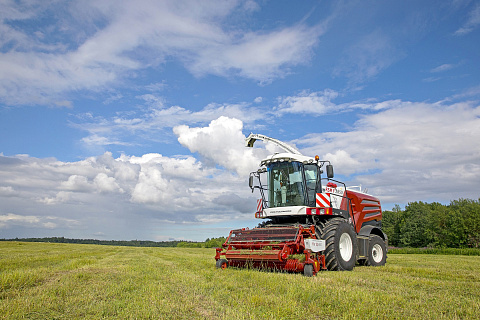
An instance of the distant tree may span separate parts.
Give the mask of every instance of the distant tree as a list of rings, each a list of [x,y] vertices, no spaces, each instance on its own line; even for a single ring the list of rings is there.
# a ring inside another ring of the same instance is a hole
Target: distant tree
[[[435,202],[430,204],[422,202],[412,202],[407,205],[403,212],[397,204],[392,211],[385,210],[383,213],[382,226],[389,239],[389,244],[393,246],[412,247],[426,247],[462,248],[471,247],[476,248],[480,247],[480,200],[461,199],[452,201],[449,205],[445,205]]]
[[[433,203],[429,205],[430,209],[427,218],[426,232],[429,234],[430,243],[426,244],[427,246],[432,247],[449,247],[446,242],[447,234],[450,230],[446,226],[449,213],[448,207],[439,203]]]
[[[428,210],[423,202],[412,202],[407,205],[403,214],[400,229],[399,242],[401,246],[412,247],[419,247],[425,245],[425,239],[424,235],[425,233],[426,217]]]
[[[219,237],[221,238],[216,238],[208,239],[208,237],[206,241],[205,242],[205,248],[210,248],[221,247],[222,245],[226,240],[226,238],[224,237]]]
[[[451,243],[458,247],[473,247],[478,248],[480,245],[480,198],[478,201],[467,199],[459,199],[451,202],[449,207],[450,211],[448,222],[448,226],[451,230],[449,239]]]
[[[177,247],[190,248],[201,248],[205,245],[204,244],[203,242],[192,242],[182,241],[177,244]]]
[[[394,246],[399,246],[400,240],[400,229],[402,218],[403,212],[398,204],[396,204],[392,211],[386,211],[388,210],[383,211],[382,218],[382,227],[383,231],[387,234],[388,240],[389,245]]]

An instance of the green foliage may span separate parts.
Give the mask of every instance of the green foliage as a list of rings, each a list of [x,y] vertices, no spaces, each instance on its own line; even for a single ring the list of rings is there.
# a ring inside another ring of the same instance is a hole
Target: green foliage
[[[178,243],[177,247],[190,248],[211,248],[222,247],[222,244],[226,241],[226,237],[220,237],[218,238],[206,239],[205,242],[189,242],[185,241],[181,242]]]
[[[59,243],[34,243],[0,242],[0,319],[213,319],[468,319],[478,319],[480,312],[480,256],[409,255],[405,254],[389,255],[387,265],[383,267],[356,267],[352,272],[335,272],[323,271],[310,279],[300,274],[272,272],[260,272],[256,270],[229,268],[225,270],[215,268],[214,249],[122,247],[116,246],[78,245]]]
[[[221,237],[217,238],[207,239],[205,243],[205,248],[210,248],[223,247],[221,246],[225,243],[226,239],[225,237]]]
[[[411,247],[460,248],[480,248],[480,200],[460,199],[451,202],[449,206],[438,203],[411,202],[402,211],[398,205],[391,211],[384,211],[382,223],[384,232],[388,235],[390,246]]]
[[[388,254],[425,254],[446,255],[455,255],[476,256],[480,256],[480,248],[391,248],[388,250]]]
[[[475,201],[467,199],[461,199],[452,202],[450,206],[454,216],[462,217],[461,222],[457,223],[459,229],[463,230],[462,237],[458,240],[467,245],[465,246],[472,247],[480,248],[480,201]]]
[[[397,245],[400,241],[399,237],[400,235],[400,227],[401,223],[400,223],[402,216],[402,211],[399,205],[395,205],[394,209],[391,211],[383,211],[382,218],[382,230],[388,235],[389,244]]]
[[[204,247],[204,243],[200,242],[182,241],[177,244],[177,247],[182,248],[202,248]]]

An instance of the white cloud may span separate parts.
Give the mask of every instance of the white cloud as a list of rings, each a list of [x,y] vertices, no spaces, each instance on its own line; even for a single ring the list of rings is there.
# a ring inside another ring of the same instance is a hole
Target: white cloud
[[[132,194],[132,202],[149,203],[161,203],[166,205],[169,199],[169,195],[168,188],[169,188],[168,181],[162,177],[162,173],[158,168],[154,167],[147,167],[140,172],[139,178],[137,183]]]
[[[460,93],[448,98],[448,100],[453,99],[463,99],[467,98],[471,99],[472,97],[476,97],[480,96],[480,85],[478,85],[473,87],[467,88]]]
[[[23,216],[10,213],[5,215],[0,215],[0,228],[4,228],[11,224],[28,224],[26,225],[38,224],[40,220],[38,217],[32,216]]]
[[[433,82],[443,79],[440,77],[430,77],[422,79],[423,82]]]
[[[147,238],[152,238],[156,228],[165,228],[165,223],[216,223],[250,218],[255,201],[246,184],[248,173],[256,169],[260,160],[272,151],[272,145],[260,145],[253,149],[244,147],[243,121],[222,116],[199,128],[179,124],[173,130],[179,142],[193,153],[198,153],[199,159],[193,156],[164,156],[155,152],[137,157],[124,155],[115,158],[109,153],[75,162],[64,162],[53,159],[38,159],[26,155],[0,158],[0,198],[3,208],[2,228],[26,226],[41,229],[69,227],[68,221],[74,221],[95,233],[101,232],[107,238],[125,237],[132,230],[149,230]],[[366,108],[371,111],[358,120],[350,131],[317,133],[293,141],[307,155],[319,154],[324,159],[332,161],[337,175],[346,175],[352,185],[361,184],[384,202],[431,201],[448,201],[453,199],[478,197],[478,182],[480,178],[480,150],[477,145],[480,140],[480,107],[472,103],[447,104],[443,103],[428,104],[392,100],[368,104],[351,103],[353,107],[344,104],[340,105],[342,109]],[[50,219],[51,216],[61,216],[66,220]],[[8,216],[9,212],[16,212],[18,216]]]
[[[355,184],[363,184],[374,194],[389,202],[403,202],[421,200],[447,201],[460,198],[478,198],[478,182],[480,178],[480,149],[477,144],[480,139],[480,107],[471,103],[462,103],[449,105],[405,102],[403,105],[365,116],[356,123],[352,131],[344,132],[330,132],[309,135],[296,141],[306,146],[303,150],[308,154],[320,154],[327,160],[333,157],[336,173],[347,175],[355,173],[351,178]]]
[[[303,91],[296,95],[279,98],[279,103],[278,107],[274,108],[274,114],[278,116],[288,113],[299,114],[310,114],[318,116],[328,114],[351,111],[357,109],[377,111],[396,107],[407,104],[398,100],[393,100],[378,102],[352,102],[340,104],[336,104],[331,101],[338,97],[338,92],[330,89],[325,89],[324,91],[318,92],[313,92]]]
[[[87,192],[91,190],[92,188],[91,184],[88,181],[86,177],[77,175],[71,175],[68,179],[67,181],[62,182],[60,188],[71,191],[83,192]]]
[[[88,136],[81,139],[82,143],[88,146],[99,146],[120,145],[129,146],[133,145],[132,143],[128,143],[114,138],[113,139],[107,138],[109,137],[102,136],[96,133],[92,133],[92,134]]]
[[[319,27],[309,27],[299,24],[281,29],[261,32],[243,29],[226,23],[230,16],[240,13],[248,14],[255,7],[251,1],[205,1],[192,3],[188,1],[150,1],[134,2],[102,1],[102,3],[88,1],[86,2],[61,5],[56,3],[40,5],[36,8],[27,7],[11,2],[2,6],[9,15],[0,16],[0,46],[7,48],[0,52],[0,101],[8,105],[25,104],[43,104],[54,106],[72,107],[72,103],[64,98],[65,94],[72,91],[87,90],[93,92],[104,92],[106,87],[120,85],[128,80],[129,72],[146,68],[155,68],[170,58],[178,60],[192,73],[197,76],[212,74],[229,77],[235,75],[252,79],[261,82],[267,82],[288,74],[288,67],[306,63],[322,31]],[[54,10],[56,19],[51,22],[52,28],[43,30],[33,37],[20,27],[12,28],[9,23],[19,21],[39,24],[41,15]],[[149,85],[149,90],[163,89],[163,83]],[[60,46],[46,43],[47,39],[56,39]]]
[[[202,51],[198,56],[193,58],[193,62],[188,66],[194,74],[200,75],[211,73],[222,76],[226,76],[230,73],[238,74],[244,77],[251,78],[263,82],[269,82],[275,78],[282,77],[289,71],[283,67],[303,64],[310,59],[312,48],[316,45],[319,35],[323,32],[321,28],[310,28],[300,25],[281,30],[263,34],[255,33],[247,33],[238,41],[230,41],[209,47]]]
[[[456,30],[454,34],[459,36],[467,34],[471,32],[475,29],[480,25],[480,4],[475,2],[474,6],[470,12],[469,12],[467,20],[464,24],[463,26]]]
[[[280,113],[299,113],[322,114],[326,114],[331,112],[337,106],[330,101],[334,99],[338,96],[338,93],[329,89],[327,89],[322,92],[312,92],[312,93],[305,91],[302,92],[296,96],[291,96],[282,98],[279,105],[277,109]]]
[[[173,130],[178,137],[178,141],[192,152],[197,152],[201,155],[215,164],[219,164],[229,170],[237,172],[241,176],[246,176],[250,172],[255,170],[258,164],[261,159],[260,152],[256,149],[245,148],[244,143],[245,136],[242,134],[243,124],[240,120],[221,116],[221,118],[211,121],[208,127],[195,128],[191,128],[185,125],[175,127]]]
[[[254,108],[245,103],[233,104],[216,104],[212,103],[206,106],[201,110],[194,112],[178,106],[164,107],[162,102],[162,106],[149,106],[138,111],[125,114],[120,114],[110,119],[102,117],[95,117],[91,114],[78,117],[76,122],[70,123],[74,127],[87,132],[89,135],[81,139],[82,143],[89,147],[113,145],[122,145],[129,146],[141,144],[146,140],[154,141],[158,141],[160,136],[164,137],[170,133],[170,129],[183,123],[198,124],[200,125],[211,121],[221,116],[240,119],[245,123],[250,124],[254,123],[257,119],[264,119],[268,114],[257,108]],[[148,95],[147,101],[156,103],[162,99],[152,95]],[[144,95],[140,98],[145,99]]]
[[[78,221],[70,219],[66,219],[61,217],[48,216],[42,217],[43,216],[25,215],[21,215],[10,213],[4,215],[0,214],[0,228],[4,229],[9,228],[16,226],[26,227],[31,228],[37,227],[49,229],[53,229],[59,227],[78,227]]]
[[[360,162],[356,159],[352,158],[348,152],[344,150],[337,150],[333,153],[328,153],[323,156],[323,158],[328,160],[335,164],[337,168],[342,168],[342,174],[348,175],[356,172],[360,166]]]
[[[114,177],[108,177],[106,173],[102,172],[95,177],[95,178],[93,182],[99,192],[114,192],[118,191],[118,192],[122,193],[125,191],[121,188],[120,188]]]
[[[111,153],[74,162],[64,162],[53,159],[38,159],[26,155],[14,157],[2,157],[0,163],[0,199],[2,206],[0,213],[2,227],[14,232],[22,232],[21,228],[28,226],[30,231],[23,231],[29,236],[36,234],[46,235],[45,230],[53,231],[68,228],[76,222],[78,231],[89,230],[92,235],[103,234],[107,238],[121,238],[129,234],[138,234],[138,230],[145,230],[146,237],[153,238],[157,228],[167,228],[164,224],[188,223],[206,223],[206,221],[225,221],[243,219],[248,207],[253,208],[255,202],[246,183],[249,174],[241,176],[216,166],[211,162],[219,159],[215,156],[209,156],[209,152],[218,150],[207,147],[205,151],[198,150],[205,158],[209,157],[207,165],[191,156],[180,156],[168,157],[156,153],[146,154],[140,157],[123,155],[114,159]],[[244,147],[241,121],[225,118],[203,131],[209,134],[223,134],[226,144],[222,144],[221,152],[225,155],[238,155],[238,159],[230,165],[231,169],[245,170],[248,160],[258,166],[259,159],[255,159],[253,154],[262,154],[261,149],[256,149],[244,163],[244,155],[238,151]],[[15,209],[17,216],[8,215],[8,210]],[[53,216],[62,216],[63,220],[51,218]],[[235,199],[234,204],[224,199]],[[188,130],[178,136],[183,138]]]
[[[451,64],[443,64],[430,70],[430,72],[435,73],[446,71],[451,69],[455,66]]]
[[[60,191],[53,196],[45,196],[47,197],[37,199],[38,202],[47,205],[55,205],[63,203],[70,203],[73,197],[73,192],[64,191]]]
[[[0,196],[14,196],[16,195],[16,191],[11,186],[3,187],[5,186],[0,186]]]

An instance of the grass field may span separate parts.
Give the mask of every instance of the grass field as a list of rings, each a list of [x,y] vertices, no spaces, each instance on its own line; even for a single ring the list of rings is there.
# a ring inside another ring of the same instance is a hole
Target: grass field
[[[357,267],[351,272],[322,272],[310,279],[298,274],[275,273],[235,269],[215,270],[214,249],[162,248],[146,248],[67,244],[0,242],[0,319],[320,319],[480,319],[480,256],[404,254],[389,254],[386,267]]]

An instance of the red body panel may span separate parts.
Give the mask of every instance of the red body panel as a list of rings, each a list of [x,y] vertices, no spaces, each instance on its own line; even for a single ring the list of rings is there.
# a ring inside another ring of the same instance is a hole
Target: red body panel
[[[353,217],[352,218],[354,219],[356,232],[358,233],[365,222],[376,220],[377,221],[381,221],[382,215],[380,200],[377,198],[366,194],[348,190],[347,192],[347,196],[350,200],[351,204],[351,210],[348,210]],[[342,201],[342,209],[347,207],[347,200]]]

